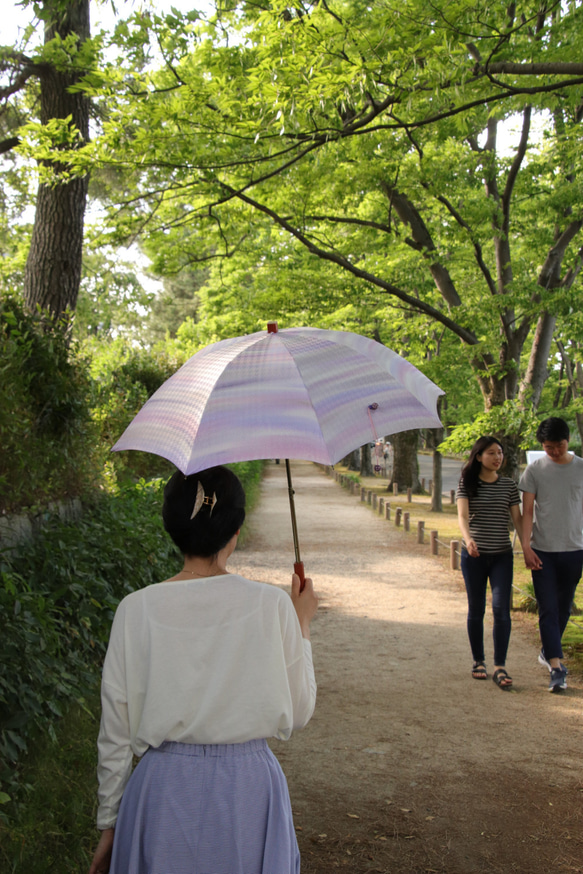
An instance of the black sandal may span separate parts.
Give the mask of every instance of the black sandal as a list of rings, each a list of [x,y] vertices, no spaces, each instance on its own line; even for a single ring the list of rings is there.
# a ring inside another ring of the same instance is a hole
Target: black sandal
[[[472,669],[472,678],[479,680],[483,680],[487,679],[487,672],[486,667],[484,662],[480,661],[481,662],[474,662]]]
[[[498,687],[504,690],[512,688],[512,679],[504,668],[498,668],[494,673],[492,678]],[[511,682],[503,682],[506,680]]]

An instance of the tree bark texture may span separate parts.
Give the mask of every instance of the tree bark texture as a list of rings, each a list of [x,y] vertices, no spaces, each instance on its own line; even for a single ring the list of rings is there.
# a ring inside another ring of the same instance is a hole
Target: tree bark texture
[[[392,491],[394,483],[398,483],[399,492],[410,488],[417,493],[421,490],[419,478],[419,472],[417,456],[419,431],[416,429],[395,434],[391,437],[394,452],[392,477],[387,490]]]
[[[370,444],[367,443],[362,446],[360,450],[360,475],[368,477],[373,476],[372,460],[371,455],[371,449]]]
[[[438,449],[439,445],[443,442],[445,430],[444,428],[431,429],[428,433],[428,445],[433,449],[432,470],[433,487],[431,497],[431,508],[433,512],[443,512],[443,504],[442,493],[443,489],[442,466],[442,456]],[[439,397],[437,404],[437,411],[440,418],[444,404],[444,397]]]
[[[38,190],[35,219],[30,249],[25,269],[24,290],[25,301],[31,309],[40,306],[58,317],[67,310],[75,310],[81,276],[84,217],[89,179],[85,177],[50,186],[41,183]],[[81,142],[87,140],[89,135],[89,99],[81,93],[70,93],[69,88],[80,79],[80,72],[62,72],[47,64],[40,70],[41,102],[41,122],[46,125],[50,120],[71,117],[71,125],[78,130]],[[63,38],[74,32],[81,43],[90,36],[89,0],[76,0],[65,5],[45,0],[44,11],[47,16],[45,28],[45,45],[57,35]]]
[[[360,449],[357,448],[351,452],[342,460],[342,464],[346,466],[350,471],[360,471]]]
[[[433,464],[432,468],[433,480],[433,485],[431,497],[431,510],[434,512],[443,512],[443,500],[442,493],[443,489],[442,466],[442,455],[436,448],[433,452]]]

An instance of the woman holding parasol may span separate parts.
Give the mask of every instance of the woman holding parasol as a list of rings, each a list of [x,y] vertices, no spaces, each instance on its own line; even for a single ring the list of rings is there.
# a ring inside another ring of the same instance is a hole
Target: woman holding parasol
[[[318,605],[309,577],[301,594],[299,577],[293,575],[291,599],[280,589],[232,574],[226,569],[245,516],[245,494],[237,477],[225,467],[216,467],[187,476],[177,471],[165,488],[163,515],[165,528],[184,556],[184,568],[168,580],[133,592],[118,605],[103,670],[101,726],[99,736],[99,796],[98,827],[103,831],[88,874],[143,874],[209,872],[220,874],[298,874],[299,856],[285,778],[265,739],[271,736],[287,740],[294,729],[305,726],[313,713],[316,691],[309,637],[310,624]],[[131,774],[133,755],[141,759]]]

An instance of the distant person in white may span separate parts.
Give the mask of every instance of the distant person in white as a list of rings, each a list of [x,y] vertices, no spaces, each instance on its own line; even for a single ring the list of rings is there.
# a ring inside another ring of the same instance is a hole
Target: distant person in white
[[[523,493],[523,549],[526,566],[531,569],[534,589],[538,605],[539,625],[542,647],[538,661],[550,671],[549,691],[556,692],[567,688],[567,670],[563,662],[562,637],[571,613],[575,592],[581,577],[583,566],[583,459],[569,453],[569,427],[562,418],[550,417],[540,423],[536,435],[546,455],[528,465],[519,482],[519,488]]]

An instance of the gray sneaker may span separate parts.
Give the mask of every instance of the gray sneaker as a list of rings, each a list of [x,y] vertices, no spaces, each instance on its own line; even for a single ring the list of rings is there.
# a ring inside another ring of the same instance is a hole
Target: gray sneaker
[[[538,661],[541,665],[546,667],[550,674],[552,671],[552,667],[550,663],[546,658],[543,650],[542,649],[538,656]],[[568,671],[565,665],[561,662],[560,664],[563,671],[568,675]]]
[[[548,690],[550,692],[558,692],[567,688],[566,677],[567,671],[560,668],[552,668],[550,676],[550,682]]]

